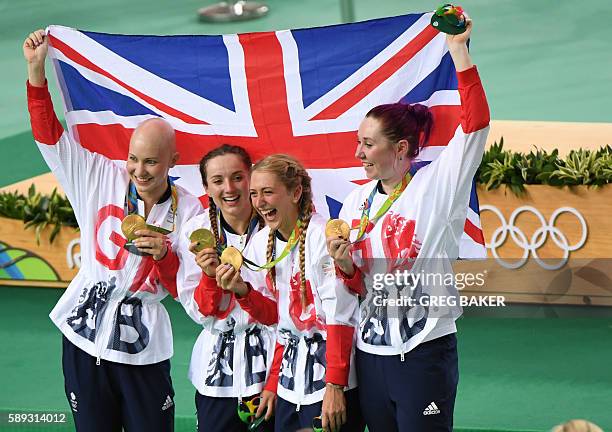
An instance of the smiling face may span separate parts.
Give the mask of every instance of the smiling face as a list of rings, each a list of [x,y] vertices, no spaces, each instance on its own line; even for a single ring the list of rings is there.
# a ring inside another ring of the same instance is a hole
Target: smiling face
[[[394,177],[397,173],[397,161],[400,149],[395,147],[382,133],[381,123],[378,119],[371,117],[366,117],[361,123],[358,132],[358,143],[355,154],[355,157],[361,161],[365,170],[367,178],[375,180],[384,180]]]
[[[267,226],[274,230],[279,230],[284,237],[288,238],[297,221],[299,213],[299,203],[302,191],[301,184],[293,190],[288,190],[276,174],[268,171],[260,170],[252,171],[251,177],[250,194],[252,203],[255,208],[263,218]]]
[[[169,169],[175,165],[179,155],[175,152],[174,132],[171,126],[161,119],[153,119],[145,122],[135,129],[130,140],[126,169],[140,196],[145,199],[149,198],[154,199],[161,197],[167,188],[167,178]]]
[[[225,216],[230,216],[251,215],[251,204],[249,198],[249,169],[238,155],[229,153],[214,157],[206,162],[206,191]]]

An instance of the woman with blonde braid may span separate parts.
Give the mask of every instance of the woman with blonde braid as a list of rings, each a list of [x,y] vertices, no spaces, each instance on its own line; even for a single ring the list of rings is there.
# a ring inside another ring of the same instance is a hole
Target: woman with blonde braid
[[[249,155],[243,148],[226,144],[214,149],[204,156],[199,165],[203,183],[209,196],[209,211],[187,222],[181,232],[178,252],[180,264],[177,280],[179,299],[190,316],[204,327],[194,347],[188,376],[197,390],[195,397],[198,421],[198,432],[246,432],[248,425],[242,422],[237,413],[238,401],[259,394],[263,388],[272,360],[275,336],[273,328],[252,321],[237,303],[234,295],[218,287],[215,278],[215,270],[220,262],[217,250],[231,245],[242,251],[263,223],[254,211],[249,200],[249,176],[252,163]],[[190,234],[201,227],[213,231],[217,247],[200,250],[198,243],[190,240]],[[264,423],[257,431],[267,430]]]
[[[358,406],[355,375],[352,368],[354,331],[357,320],[358,301],[336,276],[333,263],[325,247],[325,218],[313,212],[311,182],[309,175],[299,162],[287,155],[272,155],[258,162],[252,169],[250,192],[253,206],[263,218],[267,226],[257,233],[244,252],[245,258],[254,263],[263,264],[267,272],[244,269],[239,273],[230,265],[219,266],[216,272],[218,285],[237,294],[239,305],[257,320],[265,323],[278,311],[277,342],[273,366],[264,391],[260,415],[266,407],[271,406],[274,393],[278,393],[275,418],[275,431],[291,431],[313,426],[314,417],[321,417],[322,426],[329,431],[363,431],[364,426]]]

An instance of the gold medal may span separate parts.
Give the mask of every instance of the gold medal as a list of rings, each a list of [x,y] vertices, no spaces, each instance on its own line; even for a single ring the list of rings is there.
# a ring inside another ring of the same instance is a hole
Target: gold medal
[[[350,235],[350,228],[347,222],[340,219],[331,219],[326,223],[325,233],[326,237],[332,237],[336,238],[338,236],[345,240],[348,240]]]
[[[197,244],[195,248],[195,252],[199,252],[207,248],[214,248],[216,245],[216,241],[214,236],[212,232],[206,228],[197,229],[192,232],[189,238],[191,242],[196,242]]]
[[[220,257],[221,263],[225,264],[230,263],[238,272],[243,262],[243,258],[239,250],[232,246],[228,246],[222,253]]]
[[[160,234],[167,235],[171,233],[172,232],[164,228],[153,225],[147,224],[146,227],[149,230],[160,233]]]
[[[121,229],[127,240],[131,242],[139,237],[134,233],[139,230],[146,229],[147,225],[145,219],[141,216],[137,214],[128,214],[123,220],[121,225]]]

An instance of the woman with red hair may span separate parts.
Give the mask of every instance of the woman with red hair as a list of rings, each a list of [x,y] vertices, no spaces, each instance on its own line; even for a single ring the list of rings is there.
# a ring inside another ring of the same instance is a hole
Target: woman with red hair
[[[362,163],[366,176],[374,181],[358,187],[344,202],[339,218],[351,223],[353,230],[349,240],[337,237],[327,237],[327,245],[339,273],[350,287],[362,296],[356,359],[361,407],[370,432],[417,431],[452,431],[454,405],[458,379],[458,367],[455,320],[461,313],[453,277],[450,261],[458,257],[458,244],[463,232],[473,178],[481,160],[489,127],[489,109],[476,67],[472,64],[467,45],[473,23],[467,18],[467,29],[463,34],[447,36],[447,46],[456,68],[461,108],[461,121],[448,145],[433,162],[416,170],[418,153],[428,141],[435,118],[426,106],[399,103],[377,106],[368,113],[359,128],[356,156]]]

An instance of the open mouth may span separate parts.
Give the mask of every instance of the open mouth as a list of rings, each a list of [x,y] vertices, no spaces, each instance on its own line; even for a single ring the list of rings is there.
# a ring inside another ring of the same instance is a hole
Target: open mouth
[[[136,183],[140,185],[145,185],[151,182],[152,180],[152,178],[145,178],[133,177]]]
[[[240,198],[240,196],[236,195],[238,196],[230,196],[222,197],[222,200],[227,203],[233,203],[237,202]]]
[[[363,161],[362,164],[364,167],[365,168],[369,168],[373,166],[374,164]]]
[[[273,221],[277,213],[277,210],[275,209],[268,209],[264,210],[259,210],[259,211],[261,215],[264,219],[266,221]]]

